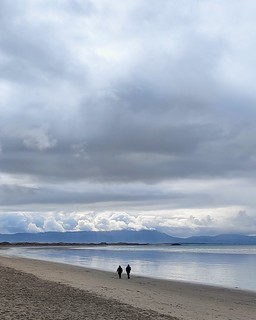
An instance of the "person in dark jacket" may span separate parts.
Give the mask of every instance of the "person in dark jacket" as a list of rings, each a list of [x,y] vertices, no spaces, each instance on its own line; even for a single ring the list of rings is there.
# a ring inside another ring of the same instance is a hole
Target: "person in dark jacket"
[[[126,268],[126,271],[128,279],[130,279],[130,275],[131,269],[130,265],[128,264]]]
[[[119,265],[118,269],[117,267],[117,272],[120,279],[121,279],[121,277],[123,270],[121,266]]]

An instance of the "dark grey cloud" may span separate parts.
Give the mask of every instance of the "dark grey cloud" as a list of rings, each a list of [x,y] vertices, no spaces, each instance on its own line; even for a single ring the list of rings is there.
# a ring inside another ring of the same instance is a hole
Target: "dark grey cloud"
[[[191,208],[196,219],[206,219],[194,213],[195,208],[206,208],[206,217],[209,210],[222,208],[223,215],[230,215],[230,208],[255,212],[256,202],[247,196],[255,182],[255,89],[255,61],[253,53],[256,45],[253,32],[256,7],[253,1],[242,3],[236,0],[230,5],[229,1],[151,1],[127,1],[120,3],[116,1],[35,1],[25,0],[14,5],[7,1],[0,2],[0,197],[2,201],[1,212],[15,212],[21,206],[29,211],[32,207],[49,214],[47,206],[59,213],[61,206],[73,208],[76,203],[80,210],[117,209],[125,208],[145,215],[150,208],[170,210],[170,218],[174,208]],[[65,230],[65,226],[51,218],[47,224]],[[190,210],[186,212],[187,226],[179,227],[188,230],[192,224]],[[218,190],[226,184],[228,187],[221,196]],[[34,229],[43,227],[31,222]],[[182,188],[175,187],[183,181]],[[239,195],[239,185],[244,186]]]
[[[191,207],[193,202],[195,206],[200,206],[203,197],[205,198],[203,203],[211,201],[209,195],[198,192],[190,193],[174,190],[162,190],[152,185],[144,188],[144,190],[140,185],[129,187],[120,184],[118,189],[114,186],[109,186],[108,188],[104,188],[100,185],[83,185],[80,191],[78,186],[74,191],[69,187],[52,186],[48,187],[26,186],[14,185],[1,185],[0,190],[0,200],[2,206],[29,206],[30,204],[45,205],[50,205],[54,204],[58,207],[65,205],[70,205],[72,208],[76,205],[91,205],[106,206],[109,202],[114,207],[116,207],[115,203],[128,207],[136,206],[142,208],[146,205],[160,206],[166,203],[171,207],[176,207],[176,205],[170,205],[169,202],[172,201],[179,202],[180,207],[184,206],[189,199]]]

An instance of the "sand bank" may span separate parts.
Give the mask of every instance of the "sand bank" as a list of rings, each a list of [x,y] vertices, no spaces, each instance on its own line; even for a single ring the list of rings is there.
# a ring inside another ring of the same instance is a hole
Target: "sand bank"
[[[216,319],[227,320],[256,320],[256,293],[251,292],[169,281],[133,276],[129,280],[124,276],[120,280],[115,273],[105,272],[62,264],[29,259],[0,257],[1,288],[0,319],[165,319],[206,320]]]

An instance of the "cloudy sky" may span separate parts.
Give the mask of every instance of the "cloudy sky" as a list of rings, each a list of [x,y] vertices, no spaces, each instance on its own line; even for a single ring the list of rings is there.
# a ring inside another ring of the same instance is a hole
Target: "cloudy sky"
[[[256,234],[256,54],[256,4],[255,0],[66,0],[24,0],[20,1],[0,0],[0,233],[77,230],[155,229],[179,236],[230,233]]]

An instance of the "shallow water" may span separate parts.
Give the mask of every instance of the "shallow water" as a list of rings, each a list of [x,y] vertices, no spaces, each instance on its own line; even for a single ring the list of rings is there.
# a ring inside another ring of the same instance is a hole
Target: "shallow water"
[[[256,260],[256,246],[197,246],[193,245],[185,246],[149,245],[151,246],[116,246],[76,247],[72,246],[68,247],[52,247],[12,248],[4,251],[5,254],[40,259],[50,261],[54,261],[108,271],[115,271],[120,263],[124,268],[129,263],[132,268],[132,274],[141,275],[149,277],[191,282],[207,284],[233,288],[237,288],[256,291],[256,278],[255,274]]]

